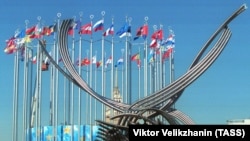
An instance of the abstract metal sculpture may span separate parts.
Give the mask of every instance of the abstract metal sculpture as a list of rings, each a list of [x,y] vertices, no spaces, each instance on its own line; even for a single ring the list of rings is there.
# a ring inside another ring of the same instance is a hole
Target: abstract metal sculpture
[[[173,108],[173,105],[183,93],[185,89],[204,73],[215,61],[221,53],[226,46],[230,38],[232,33],[228,27],[228,24],[247,8],[245,4],[238,9],[218,28],[201,49],[190,66],[187,72],[179,78],[162,89],[136,102],[131,105],[124,103],[118,102],[100,95],[95,91],[83,80],[74,67],[71,60],[68,49],[67,34],[69,28],[73,20],[71,19],[63,20],[59,32],[59,49],[62,59],[66,68],[69,73],[67,73],[62,69],[56,63],[46,50],[41,41],[40,43],[43,51],[49,58],[54,66],[66,77],[83,90],[96,99],[107,106],[119,112],[120,114],[111,118],[111,120],[116,120],[116,123],[110,123],[98,120],[97,121],[101,127],[99,131],[99,139],[104,140],[111,141],[128,140],[128,129],[130,124],[143,124],[152,125],[165,124],[169,125],[178,124],[194,124],[191,118],[186,115],[177,109]],[[208,48],[215,39],[217,39],[216,43],[213,46],[208,52],[207,50]]]

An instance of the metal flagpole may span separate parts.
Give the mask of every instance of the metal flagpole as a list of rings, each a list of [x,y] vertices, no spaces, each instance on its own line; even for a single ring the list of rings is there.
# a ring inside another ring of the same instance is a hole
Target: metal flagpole
[[[37,112],[36,117],[36,127],[37,131],[36,136],[37,134],[37,140],[40,141],[41,139],[41,89],[42,85],[41,80],[41,69],[42,59],[40,45],[38,42],[37,47],[37,56],[38,54],[37,60],[38,58],[37,63],[37,83],[38,81],[37,86],[37,99],[36,114]],[[38,28],[40,25],[41,17],[39,16],[37,17],[38,23]]]
[[[24,84],[23,89],[24,87],[23,94],[23,114],[22,112],[23,116],[23,141],[26,141],[26,137],[27,125],[27,104],[28,88],[28,49],[25,44],[26,43],[22,43],[24,44],[23,48],[20,48],[24,50],[24,75],[23,79],[24,77],[23,86]],[[27,30],[27,28],[28,22],[26,19],[25,24]],[[19,40],[21,39],[17,39]],[[21,41],[17,41],[19,42]]]
[[[51,110],[51,124],[53,128],[53,136],[56,137],[57,137],[57,121],[58,107],[57,109],[58,101],[57,103],[58,99],[58,71],[55,67],[51,67],[51,83],[52,81],[51,88],[51,103],[50,101],[51,106],[49,107],[53,108]],[[58,34],[54,34],[53,39],[53,51],[52,55],[55,60],[56,58],[57,65],[59,62],[59,48],[58,44],[55,43],[58,41],[56,41]],[[57,13],[57,21],[55,21],[57,30],[55,31],[59,32],[60,26],[60,21],[61,13]],[[54,141],[57,139],[55,138],[54,138]]]
[[[57,134],[58,119],[58,96],[59,92],[58,91],[59,77],[58,78],[59,71],[58,69],[54,69],[56,70],[55,73],[56,73],[55,80],[56,84],[55,82],[55,111],[54,109],[55,115],[55,135],[57,138],[58,132]],[[56,50],[56,58],[55,56],[56,60],[56,63],[59,64],[59,45],[57,45]],[[61,13],[58,13],[58,27],[60,22],[59,19],[61,17]]]
[[[159,91],[162,87],[163,82],[162,81],[163,77],[162,72],[163,74],[163,69],[162,71],[163,65],[162,67],[163,63],[162,60],[163,62],[162,57],[162,49],[163,51],[162,45],[160,45],[159,52],[160,53],[159,60],[159,86],[158,84],[159,89],[158,89]],[[163,25],[160,25],[160,26],[162,30]]]
[[[128,61],[130,61],[128,58],[128,50],[127,41],[127,37],[126,35],[125,48],[125,89],[124,87],[125,94],[124,92],[125,96],[125,102],[128,103]],[[126,15],[126,24],[128,21],[128,19]],[[126,30],[125,32],[127,32]]]
[[[93,32],[91,32],[90,45],[90,54],[88,55],[90,55],[89,59],[92,60],[93,45]],[[92,98],[93,97],[89,96],[89,122],[91,125],[92,121],[91,117],[92,113],[92,109],[91,102]],[[92,86],[92,63],[91,61],[89,68],[90,68],[89,73],[90,73],[89,78],[89,84],[91,88]],[[91,20],[91,27],[93,24],[93,19],[95,17],[93,17],[89,19]],[[92,28],[91,30],[93,31]]]
[[[81,118],[82,114],[81,109],[82,111],[81,106],[82,97],[81,94],[81,88],[79,88],[78,91],[78,133],[79,131],[78,135],[78,139],[80,139],[80,132],[81,130],[80,131],[81,123]],[[79,36],[79,60],[82,60],[80,59],[82,55],[82,38],[81,34],[79,34],[80,38]],[[81,11],[79,14],[80,18],[80,22],[76,24],[80,24],[79,23],[81,24],[82,20],[83,13]],[[81,77],[81,68],[79,64],[78,68],[78,72]],[[81,25],[80,26],[76,25],[79,27],[81,27]]]
[[[107,66],[106,62],[107,62],[106,52],[104,52],[104,58],[105,62],[102,63],[106,63],[102,66],[104,70],[105,67],[105,70],[103,72],[103,85],[102,83],[103,87],[102,90],[103,88],[103,96],[105,96],[106,88],[106,78],[107,68],[106,64]],[[102,104],[102,116],[104,121],[106,121],[106,115],[105,106],[106,105]],[[104,45],[103,47],[103,52],[104,50]]]
[[[131,104],[132,100],[132,96],[131,92],[132,94],[131,87],[131,70],[132,72],[131,68],[132,70],[131,65],[131,59],[130,61],[131,55],[131,45],[132,47],[131,40],[131,36],[130,34],[132,33],[130,33],[131,31],[128,31],[129,33],[127,33],[128,35],[126,37],[127,42],[126,42],[128,47],[128,51],[127,53],[129,61],[128,62],[129,71],[128,72],[128,86],[127,88],[128,92],[127,90],[128,98],[128,104]],[[128,18],[129,26],[131,26],[132,18],[130,18],[132,17]]]
[[[54,123],[53,118],[54,114],[53,116],[54,111],[53,113],[54,105],[53,107],[54,101],[53,103],[54,89],[54,73],[55,67],[51,67],[50,76],[50,82],[51,80],[50,88],[51,86],[50,91],[50,123],[49,125],[53,126]],[[51,54],[54,59],[55,57],[55,34],[53,37],[53,45],[52,54]]]
[[[88,108],[89,104],[88,101],[89,103],[89,96],[90,95],[86,94],[86,101],[85,99],[86,103],[86,110],[85,108],[86,112],[85,116],[86,114],[86,119],[85,123],[88,124],[88,116],[87,116],[89,113],[89,106]],[[89,76],[88,71],[89,71],[87,66],[86,75],[86,80],[88,84],[89,81],[88,76],[89,78],[88,74]],[[86,50],[87,57],[89,57],[89,50]],[[92,30],[92,29],[91,28],[91,30]],[[79,67],[80,67],[80,66],[79,65]]]
[[[71,110],[70,114],[71,118],[71,124],[70,122],[71,128],[71,140],[73,140],[73,136],[74,120],[74,95],[75,97],[74,88],[74,84],[72,81],[71,86],[71,92],[72,90],[71,97]],[[75,37],[74,28],[74,24],[72,28],[73,32],[72,39],[72,52],[71,50],[72,54],[71,54],[72,56],[72,60],[73,64],[75,62],[74,57],[75,59]],[[73,18],[74,21],[73,25],[75,22],[76,17],[74,15]],[[81,64],[81,61],[79,57],[79,64]]]
[[[113,95],[114,87],[114,60],[113,62],[114,58],[114,37],[112,34],[111,45],[111,54],[112,58],[111,63],[111,90],[110,88],[111,92],[111,99],[114,99],[114,93]],[[111,116],[113,116],[113,109],[109,109],[111,110]],[[114,20],[112,17],[112,26],[114,24]]]
[[[29,78],[30,76],[29,86],[31,87],[29,87],[28,102],[27,109],[29,109],[29,112],[27,112],[28,117],[27,118],[27,125],[28,135],[27,140],[30,140],[31,138],[31,124],[30,120],[31,121],[32,110],[31,106],[32,108],[32,98],[33,86],[32,88],[33,84],[33,66],[31,65],[30,69],[29,69],[31,73],[29,73]],[[31,49],[27,47],[29,50],[29,59],[32,59],[33,55],[33,49]]]
[[[125,87],[126,93],[126,101],[129,105],[131,102],[131,60],[130,62],[131,54],[131,43],[128,41],[130,41],[128,37],[128,34],[131,34],[127,32],[129,31],[125,31],[126,33],[126,39],[125,44],[126,50],[125,48],[125,53],[126,59],[125,57],[126,67],[125,72],[126,78],[125,76],[126,89]],[[129,26],[131,26],[131,24],[132,18],[128,18],[128,20],[126,17],[126,22],[129,22]]]
[[[170,59],[170,82],[171,84],[174,80],[174,55],[173,57],[174,53],[173,55],[173,49],[172,50],[170,53],[170,57],[169,55]],[[170,28],[169,31],[171,35],[172,33],[172,36],[174,36],[173,32]],[[173,108],[175,108],[175,102],[173,105]],[[171,48],[173,48],[173,46],[171,44]]]
[[[96,99],[94,99],[94,110],[95,112],[94,112],[94,117],[95,117],[95,119],[97,119],[97,100]],[[96,91],[97,90],[97,67],[95,67],[95,76],[94,79],[95,79],[94,84],[95,84],[94,90]],[[97,59],[97,51],[95,51],[95,57],[96,57],[96,59]],[[95,124],[97,123],[95,122]],[[97,60],[96,60],[97,61]],[[97,63],[97,62],[96,62]]]
[[[91,100],[92,102],[92,98],[89,94],[89,124],[92,124],[92,105]],[[90,58],[89,56],[90,60],[92,60],[92,56],[93,52],[92,54],[93,50],[93,31],[91,27],[91,32],[92,30],[91,34],[90,43]],[[92,87],[92,63],[91,61],[90,67],[89,74],[90,72],[89,81],[90,87]],[[94,15],[91,15],[90,18],[91,22],[91,26],[92,26]]]
[[[171,78],[170,82],[172,83],[173,82],[175,78],[174,77],[174,53],[172,50],[170,54],[171,58],[170,61],[171,61],[170,65],[171,65],[170,69],[171,67]],[[170,28],[170,31],[172,35],[173,37],[174,35],[174,34],[172,30]],[[172,47],[173,47],[173,46],[172,45]]]
[[[150,68],[150,81],[151,85],[150,83],[150,90],[151,88],[150,93],[153,93],[155,90],[155,79],[154,81],[155,75],[155,70],[156,58],[156,54],[155,50],[153,51],[154,53],[155,60],[151,63]],[[154,32],[158,31],[157,30],[157,25],[153,25]]]
[[[64,92],[63,97],[63,116],[64,114],[63,119],[63,123],[65,126],[67,121],[66,118],[66,96],[67,92],[65,91],[67,91],[66,87],[67,81],[66,77],[64,77],[64,90],[63,94]],[[66,68],[63,69],[66,71]]]
[[[121,89],[121,94],[124,100],[124,64],[122,64],[122,89],[121,87],[122,91]],[[121,49],[122,57],[124,60],[124,49]]]
[[[102,78],[102,87],[101,85],[102,91],[101,90],[102,96],[105,96],[105,92],[104,87],[105,89],[104,82],[105,84],[104,73],[104,69],[105,63],[104,65],[105,61],[104,58],[105,60],[104,53],[104,36],[102,36],[102,53],[101,51],[102,55],[102,59],[101,59],[103,63],[102,64],[102,71],[101,69],[102,75],[101,74]],[[101,114],[102,118],[101,118],[104,122],[105,117],[104,112],[104,105],[102,102],[101,109]]]
[[[137,63],[138,71],[138,95],[140,96],[138,96],[140,100],[141,96],[141,83],[140,85],[141,79],[140,75],[141,65],[141,61],[140,63],[141,58],[140,45],[139,48],[139,59]]]
[[[113,62],[114,54],[114,37],[112,34],[111,45],[111,54],[112,58],[111,65],[111,99],[114,99],[114,91],[113,93],[114,89],[114,81],[113,83],[114,79],[114,60]],[[114,111],[111,107],[110,111],[111,109],[111,117],[114,115],[114,113],[113,115]],[[112,23],[110,24],[114,25],[114,19],[112,16]]]
[[[166,71],[165,66],[165,59],[163,60],[162,58],[162,72],[163,78],[162,82],[163,81],[162,86],[163,88],[166,84],[166,74],[165,69]],[[163,51],[165,52],[166,50],[165,46]]]
[[[19,64],[18,60],[19,52],[17,51],[15,52],[14,65],[14,80],[13,97],[13,118],[12,125],[13,123],[12,128],[12,141],[17,141],[18,135],[18,90],[19,86],[18,83],[19,75],[18,77],[19,69]]]
[[[148,59],[147,61],[148,55],[147,57],[148,53],[147,38],[146,36],[144,43],[144,97],[146,97],[148,93],[148,86],[147,88],[148,81],[147,83],[148,79],[148,74],[147,76],[148,70]],[[144,18],[145,22],[145,25],[147,25],[148,17],[146,17]]]

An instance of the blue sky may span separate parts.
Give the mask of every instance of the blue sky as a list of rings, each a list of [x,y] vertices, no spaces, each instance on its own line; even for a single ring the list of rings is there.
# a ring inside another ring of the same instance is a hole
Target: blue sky
[[[182,2],[173,0],[136,1],[129,0],[125,1],[117,1],[113,0],[105,1],[82,1],[78,0],[65,2],[65,1],[35,1],[28,0],[24,1],[12,1],[2,0],[0,8],[1,30],[0,43],[2,47],[0,54],[1,65],[0,78],[1,91],[0,108],[0,126],[1,138],[7,138],[11,136],[12,116],[13,80],[13,69],[14,55],[4,54],[5,40],[10,38],[14,33],[17,28],[21,29],[25,27],[25,20],[29,20],[29,26],[33,25],[37,23],[37,17],[40,16],[45,25],[52,25],[56,17],[56,13],[62,13],[62,19],[72,18],[74,16],[79,17],[79,12],[83,12],[83,23],[89,22],[89,15],[94,14],[93,22],[101,19],[101,12],[105,10],[105,28],[108,28],[111,22],[111,18],[114,17],[116,31],[123,25],[126,16],[131,17],[132,34],[135,35],[136,29],[144,23],[144,17],[149,17],[148,23],[150,32],[153,30],[153,25],[158,25],[162,24],[167,36],[169,26],[174,30],[176,43],[175,50],[175,78],[182,76],[186,71],[201,48],[213,33],[228,16],[243,4],[250,4],[249,0],[236,0],[205,1],[191,0]],[[228,25],[232,32],[232,37],[221,55],[207,71],[186,89],[176,104],[175,107],[188,115],[198,124],[226,124],[227,120],[235,119],[250,118],[250,80],[250,68],[249,64],[250,56],[249,54],[250,50],[249,46],[250,44],[249,35],[250,27],[249,8]]]

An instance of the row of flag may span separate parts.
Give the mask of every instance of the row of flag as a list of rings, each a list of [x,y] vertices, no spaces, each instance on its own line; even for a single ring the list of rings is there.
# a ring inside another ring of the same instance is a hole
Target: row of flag
[[[57,24],[55,24],[48,26],[41,27],[40,24],[38,24],[22,30],[21,31],[17,31],[14,36],[7,40],[6,43],[5,52],[8,54],[14,53],[16,49],[16,45],[28,42],[31,42],[31,40],[37,38],[41,38],[44,36],[48,36],[53,35],[54,31],[55,33],[57,29]],[[102,19],[98,21],[93,25],[92,26],[92,22],[82,25],[80,20],[74,22],[69,29],[68,33],[69,35],[73,35],[74,31],[78,32],[78,34],[92,34],[92,32],[103,31],[104,29],[104,20]],[[145,40],[148,35],[148,26],[149,25],[145,24],[137,29],[135,37],[132,39],[136,40],[141,37]],[[164,30],[160,29],[153,33],[151,37],[152,41],[150,45],[150,47],[157,47],[157,41],[162,41],[163,39],[163,31]],[[127,23],[126,23],[116,32],[116,36],[117,35],[121,38],[125,36],[131,36],[131,26]],[[113,24],[103,32],[103,36],[114,35],[114,26]]]
[[[21,52],[21,57],[23,58],[25,48],[25,44],[30,42],[34,39],[42,38],[44,36],[49,36],[53,35],[57,30],[57,23],[49,26],[44,26],[42,27],[38,24],[29,28],[18,31],[13,35],[10,39],[6,40],[6,46],[4,50],[5,54],[11,54],[17,51],[17,50]],[[171,29],[168,36],[165,40],[164,38],[163,29],[156,30],[151,36],[150,51],[148,57],[148,62],[152,62],[155,60],[155,56],[161,52],[162,52],[162,61],[168,58],[173,51],[175,44],[174,34]],[[73,35],[75,31],[79,34],[92,34],[92,32],[103,31],[103,36],[114,35],[114,25],[112,24],[109,28],[104,31],[104,20],[102,19],[92,25],[92,22],[82,25],[81,24],[80,20],[73,22],[71,26],[68,31],[68,35]],[[137,29],[136,34],[133,40],[136,40],[140,38],[146,39],[148,35],[148,25],[144,24]],[[131,27],[127,22],[115,33],[121,38],[127,36],[131,36]],[[139,52],[131,57],[131,61],[135,61],[138,67],[142,66],[141,65],[140,57]],[[82,60],[77,62],[77,66],[84,66],[89,65],[92,63],[87,57]],[[103,65],[103,60],[99,61],[96,61],[92,64],[96,64],[97,68]],[[105,68],[113,61],[111,56],[105,63]],[[29,54],[29,58],[34,64],[36,61],[36,56],[32,57]],[[123,63],[123,59],[119,59],[115,66]]]

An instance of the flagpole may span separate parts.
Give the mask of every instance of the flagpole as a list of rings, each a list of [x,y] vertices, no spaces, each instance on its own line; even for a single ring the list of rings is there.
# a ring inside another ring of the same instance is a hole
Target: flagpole
[[[131,75],[131,70],[132,72],[130,57],[131,59],[131,36],[129,35],[129,39],[127,35],[127,37],[128,41],[127,39],[128,43],[127,41],[128,45],[127,43],[128,47],[128,54],[129,60],[128,64],[129,62],[128,66],[129,64],[128,79],[128,93],[126,94],[129,94],[128,101],[128,102],[130,105],[132,101],[132,97],[131,84],[131,78],[132,80]],[[129,24],[130,27],[131,25],[132,20],[131,16],[128,20]],[[131,34],[132,33],[128,33],[130,34]],[[128,31],[130,32],[132,31]]]
[[[151,81],[150,79],[151,85],[150,83],[151,88],[150,86],[151,89],[150,93],[151,93],[155,92],[155,85],[156,81],[155,80],[155,70],[156,60],[157,62],[156,53],[154,49],[155,60],[151,63],[150,70],[151,71],[150,74],[151,76],[150,77]],[[157,30],[157,25],[155,25],[153,26],[154,32]]]
[[[32,107],[31,109],[32,105],[32,99],[33,85],[32,86],[33,82],[33,66],[31,65],[30,69],[29,69],[31,73],[29,74],[30,78],[29,85],[30,85],[28,99],[28,104],[27,109],[29,109],[29,112],[26,113],[28,114],[27,121],[28,135],[27,139],[28,138],[27,140],[30,140],[31,138],[31,133],[30,135],[31,131],[31,121],[30,123],[32,114]],[[29,49],[31,50],[29,53],[31,52],[31,54],[29,54],[29,58],[30,56],[32,60],[33,54],[33,49]]]
[[[41,86],[42,88],[41,73],[42,73],[41,70],[42,58],[41,54],[42,56],[41,52],[42,54],[39,42],[37,45],[38,49],[37,47],[38,52],[37,50],[38,54],[37,68],[38,76],[37,74],[38,79],[36,80],[38,80],[38,84],[37,87],[38,85],[37,92],[38,90],[37,94],[38,92],[37,112],[37,132],[38,130],[37,134],[39,134],[37,139],[38,140],[40,141],[41,139],[41,101],[42,103],[41,96]],[[38,23],[39,27],[40,26],[41,18],[40,16],[37,17]]]
[[[24,50],[24,81],[23,85],[24,83],[23,99],[23,140],[26,141],[26,137],[27,125],[27,103],[28,99],[27,101],[28,91],[28,66],[29,68],[28,63],[28,52],[26,46],[26,45],[23,46]],[[25,24],[27,30],[27,28],[28,22],[26,19]]]
[[[124,95],[125,97],[124,92],[124,65],[122,65],[122,90],[121,94],[124,100]],[[124,49],[121,49],[122,57],[124,60]]]
[[[96,120],[97,118],[97,101],[98,100],[94,99],[94,111],[95,109],[94,116]],[[95,76],[94,80],[95,78],[95,84],[94,82],[95,86],[94,90],[96,91],[97,89],[97,66],[95,69]],[[97,51],[95,51],[95,54],[97,60]],[[97,63],[97,62],[96,61],[96,63]],[[96,125],[96,122],[95,123]]]
[[[18,113],[17,115],[18,111],[18,86],[19,88],[18,81],[19,77],[18,75],[19,69],[18,71],[19,67],[18,56],[18,51],[15,52],[14,65],[14,80],[13,97],[13,120],[12,125],[13,123],[12,128],[12,141],[17,141],[18,135],[18,119],[17,121],[18,117]]]
[[[171,65],[170,69],[171,67],[171,78],[170,82],[172,83],[173,82],[175,78],[174,77],[174,53],[175,52],[171,51],[171,56],[170,54],[171,58],[170,61],[172,62],[170,63]],[[172,30],[170,30],[171,34],[173,34],[174,37],[174,34]]]
[[[141,64],[140,59],[141,58],[140,45],[139,48],[139,59],[137,63],[138,67],[137,65],[138,69],[138,95],[140,96],[138,96],[140,100],[141,96],[141,86],[140,81],[141,83],[140,70],[141,65],[140,67]]]
[[[125,75],[126,75],[125,80],[126,86],[125,91],[126,89],[126,103],[130,104],[131,102],[131,91],[130,87],[131,85],[131,61],[129,60],[131,57],[131,44],[128,39],[128,31],[124,31],[126,32],[126,38],[125,47],[126,47],[125,51],[126,61],[125,59],[126,64]],[[130,26],[132,19],[133,18],[127,18],[126,16],[126,22],[129,22],[129,26]]]
[[[89,113],[89,106],[88,108],[89,104],[89,96],[87,93],[85,98],[86,98],[85,102],[86,100],[86,107],[85,112],[86,110],[86,115],[90,114]],[[88,71],[89,71],[87,66],[86,75],[86,80],[88,84],[89,80],[89,77],[88,74],[89,76]],[[85,121],[86,119],[85,123],[88,124],[89,123],[88,116],[84,117],[86,118]],[[87,48],[86,52],[88,58],[89,56],[89,50]]]
[[[80,139],[80,133],[81,129],[80,131],[81,123],[81,115],[82,117],[81,113],[82,115],[81,108],[81,103],[82,99],[81,92],[81,88],[79,88],[78,91],[78,139]],[[82,60],[80,59],[82,55],[82,37],[80,33],[79,38],[79,60]],[[82,18],[83,14],[82,12],[79,13],[80,19],[80,23],[82,22]],[[79,65],[78,70],[78,72],[81,77],[81,68]],[[82,27],[80,26],[76,25],[79,27]]]
[[[125,46],[125,90],[124,88],[125,92],[125,102],[128,103],[128,60],[129,62],[128,55],[128,50],[127,41],[127,37],[126,35]],[[126,22],[128,22],[128,19],[126,15]],[[127,32],[126,30],[125,32]]]
[[[101,85],[102,83],[101,89],[102,87],[102,93],[101,91],[103,97],[104,95],[105,97],[105,91],[104,87],[105,89],[104,82],[105,84],[104,75],[104,60],[105,62],[104,57],[105,59],[104,54],[104,36],[102,36],[102,57],[103,63],[101,73],[102,73],[101,77],[102,75],[102,81]],[[102,102],[101,109],[102,120],[103,122],[105,118],[104,111],[104,105]]]
[[[53,89],[53,101],[54,101],[53,105],[54,109],[53,107],[53,112],[54,118],[53,116],[54,123],[53,121],[54,125],[53,123],[54,130],[53,128],[54,132],[54,136],[57,137],[57,132],[58,120],[57,122],[58,118],[58,85],[59,81],[58,74],[58,68],[57,70],[54,66],[54,72],[55,76],[52,78],[54,78],[53,82],[55,87],[54,86]],[[56,39],[55,39],[56,37],[54,36],[54,52],[56,53],[54,53],[57,64],[59,63],[59,47],[58,43],[56,46]],[[58,33],[60,28],[59,28],[61,13],[57,13],[57,32],[58,30]],[[56,140],[56,138],[53,139]],[[55,91],[54,89],[55,88]]]
[[[161,58],[162,62],[161,60],[162,64],[162,83],[161,87],[163,88],[165,86],[166,82],[166,78],[164,77],[166,77],[165,72],[165,59],[163,59],[163,55],[166,50],[164,46],[162,50],[163,53],[160,54],[162,54]]]
[[[25,49],[29,49],[25,51],[30,51],[27,54],[28,61],[27,59],[28,66],[28,71],[31,73],[27,73],[27,74],[30,79],[27,79],[27,85],[30,85],[28,86],[27,87],[27,98],[26,113],[25,111],[26,115],[26,132],[27,130],[26,140],[30,140],[31,138],[31,123],[30,123],[32,112],[31,104],[32,102],[32,94],[33,86],[32,88],[33,84],[32,86],[33,82],[32,80],[33,72],[33,68],[32,64],[31,67],[29,62],[30,58],[32,61],[33,53],[33,49],[29,48],[28,44],[26,42],[26,38],[28,37],[24,37],[25,39]],[[27,30],[28,26],[27,26],[29,22],[28,20],[25,20],[26,28]],[[29,93],[28,91],[29,88]]]
[[[157,44],[156,51],[156,55],[157,53],[156,57],[155,70],[155,79],[154,77],[155,85],[155,91],[159,90],[159,58],[160,58],[158,54],[158,49],[159,49]]]
[[[113,64],[114,60],[113,62],[114,54],[114,37],[112,34],[111,45],[111,54],[112,58],[111,65],[111,99],[114,99],[114,92],[113,94],[114,88],[114,62]],[[111,110],[111,118],[113,116],[114,110],[113,109],[109,109]],[[114,23],[114,19],[112,16],[112,26]]]
[[[92,105],[91,102],[92,104],[91,100],[92,102],[92,98],[90,95],[89,97],[89,123],[92,124]],[[91,32],[90,47],[90,60],[92,60],[92,55],[93,57],[92,53],[93,55],[93,32],[92,32]],[[90,77],[89,82],[91,89],[92,87],[92,64],[91,66],[92,62],[91,62],[90,67],[90,72],[89,70],[90,73]],[[92,25],[93,21],[94,16],[92,16],[91,18],[90,16],[91,24],[92,26],[93,24]],[[92,28],[90,29],[93,31]]]
[[[159,60],[159,86],[158,84],[159,89],[158,90],[162,89],[162,81],[163,75],[162,74],[163,72],[162,67],[163,69],[162,63],[163,65],[162,60],[162,45],[160,45],[159,51],[160,55]],[[161,29],[163,28],[163,25],[160,25]]]
[[[73,140],[73,136],[74,120],[74,100],[75,102],[74,97],[75,96],[74,89],[74,84],[72,81],[71,86],[71,92],[72,90],[71,97],[71,114],[70,112],[71,120],[71,124],[70,122],[71,128],[71,140]],[[73,29],[72,42],[72,52],[71,50],[72,54],[71,54],[72,56],[72,62],[74,62],[75,54],[75,38],[74,31],[74,27],[71,28],[73,28],[72,31]],[[76,17],[74,15],[73,17],[74,22],[73,20],[74,24],[75,22]],[[79,58],[79,63],[80,65],[81,61]]]
[[[147,88],[148,81],[147,83],[148,79],[148,74],[147,76],[148,70],[148,60],[147,62],[148,55],[147,57],[148,51],[147,40],[145,37],[144,46],[144,96],[145,98],[148,94],[148,86]],[[145,25],[147,25],[148,19],[148,17],[146,17],[144,18],[145,22]]]
[[[50,90],[50,118],[49,125],[54,126],[53,124],[54,124],[53,116],[55,115],[53,115],[54,111],[53,113],[54,108],[53,104],[54,104],[53,98],[54,94],[54,72],[55,68],[53,67],[52,66],[50,73],[51,84],[50,87],[51,87]],[[55,34],[53,37],[53,44],[52,57],[55,58]]]
[[[173,49],[170,53],[170,82],[171,84],[174,80],[174,58]],[[170,34],[174,35],[172,30],[170,29],[169,28]],[[173,105],[173,108],[175,108],[175,102]],[[172,46],[171,46],[172,48],[174,47]]]
[[[66,101],[68,97],[66,96],[70,94],[70,88],[69,84],[70,86],[70,81],[67,80],[65,76],[64,78],[64,113],[63,111],[64,115],[64,125],[68,124],[69,122],[68,121],[69,117],[69,113],[67,116],[68,111],[67,113],[68,110],[66,110],[68,106],[67,107],[67,102],[68,104],[71,102]],[[64,70],[67,71],[66,67],[64,65]],[[66,84],[68,81],[68,85],[67,87]],[[68,86],[68,91],[67,92],[67,88]]]
[[[59,90],[58,92],[59,86],[59,70],[57,69],[55,69],[56,74],[55,79],[56,79],[55,82],[56,82],[55,85],[56,83],[55,90],[55,108],[54,113],[55,111],[55,117],[54,115],[55,119],[55,136],[56,138],[58,134],[57,130],[58,122],[58,98]],[[59,45],[57,45],[56,50],[56,54],[55,59],[56,57],[56,63],[59,64]],[[59,18],[61,17],[61,13],[58,13],[58,27],[59,25],[59,21],[60,23]],[[57,43],[54,43],[54,47],[55,45]],[[54,42],[56,42],[55,39]]]

